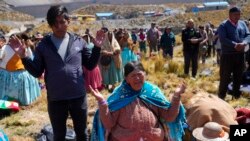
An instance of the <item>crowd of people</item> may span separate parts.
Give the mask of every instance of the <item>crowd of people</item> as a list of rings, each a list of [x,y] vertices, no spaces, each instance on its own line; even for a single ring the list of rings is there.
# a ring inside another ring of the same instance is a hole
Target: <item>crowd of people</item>
[[[47,14],[47,21],[53,32],[44,36],[38,33],[32,38],[25,33],[10,35],[8,42],[4,36],[0,34],[0,99],[7,97],[17,100],[22,105],[28,105],[34,102],[41,94],[39,79],[44,79],[47,94],[49,118],[53,129],[54,141],[65,141],[66,129],[66,123],[68,116],[72,118],[77,141],[86,141],[90,139],[87,130],[87,119],[88,115],[87,92],[91,93],[97,101],[99,107],[95,114],[91,136],[91,141],[166,141],[182,141],[185,129],[191,130],[193,139],[202,140],[217,139],[228,140],[229,124],[238,124],[236,120],[236,111],[225,102],[227,88],[231,78],[233,82],[233,96],[236,100],[241,97],[240,87],[244,69],[246,69],[246,59],[250,53],[245,53],[250,42],[250,33],[246,22],[240,20],[241,10],[235,6],[229,10],[229,18],[220,24],[217,29],[210,23],[196,27],[192,19],[188,20],[185,27],[182,31],[183,52],[184,60],[184,74],[189,76],[190,62],[192,66],[191,78],[196,79],[197,75],[199,60],[204,64],[207,58],[216,56],[220,69],[220,80],[218,96],[209,96],[201,98],[196,103],[189,107],[184,107],[181,102],[181,97],[185,92],[186,86],[185,82],[181,83],[175,91],[169,102],[159,87],[146,80],[146,73],[140,59],[147,53],[152,56],[162,50],[162,57],[173,59],[173,54],[176,43],[175,35],[170,26],[165,27],[162,32],[155,23],[151,23],[151,27],[147,30],[142,28],[130,32],[125,29],[110,29],[103,27],[97,31],[95,38],[88,28],[84,34],[79,35],[69,32],[70,17],[66,7],[59,5],[49,7]],[[231,113],[230,117],[224,117],[219,110],[211,106],[219,103],[227,112]],[[106,101],[101,92],[105,87],[111,94]],[[204,106],[204,103],[215,103],[210,106]],[[193,120],[199,117],[205,121]],[[204,110],[194,110],[195,108],[200,109],[202,106]],[[208,133],[215,131],[213,135]]]

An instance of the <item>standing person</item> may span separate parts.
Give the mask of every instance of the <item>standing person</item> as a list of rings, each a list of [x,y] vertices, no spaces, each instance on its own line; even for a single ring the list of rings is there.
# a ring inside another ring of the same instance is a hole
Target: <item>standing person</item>
[[[160,39],[162,35],[161,29],[157,24],[156,29],[158,30],[158,34],[157,45],[157,51],[159,52],[161,47],[160,46]]]
[[[207,50],[208,47],[207,46],[208,36],[206,30],[205,30],[203,25],[200,25],[199,28],[199,32],[201,37],[199,39],[200,43],[199,41],[199,60],[201,57],[202,63],[203,64],[204,64],[206,60]]]
[[[207,52],[206,56],[209,57],[211,57],[211,53],[213,58],[214,55],[215,57],[215,48],[213,44],[213,41],[214,37],[213,39],[214,33],[212,27],[210,27],[210,24],[206,24],[205,29],[207,34],[208,40],[207,42],[208,46]]]
[[[85,78],[85,88],[86,88],[89,93],[90,91],[89,85],[90,86],[95,89],[101,90],[102,88],[102,78],[98,64],[93,70],[89,70],[85,67],[83,65],[83,71],[85,75],[84,74]],[[92,36],[88,34],[84,34],[82,37],[86,42],[87,43],[86,46],[88,48],[91,50],[93,49],[94,45],[91,40]]]
[[[69,113],[73,121],[77,141],[87,141],[88,139],[86,121],[87,123],[87,100],[86,91],[84,86],[84,82],[82,66],[83,66],[90,70],[96,67],[100,54],[100,52],[104,37],[104,33],[98,30],[96,39],[93,39],[94,47],[91,54],[89,49],[86,47],[86,43],[80,36],[67,32],[70,21],[68,12],[66,7],[59,5],[51,6],[47,13],[47,20],[49,25],[53,32],[53,33],[45,36],[38,45],[35,50],[34,59],[27,57],[24,51],[25,45],[18,39],[15,36],[10,39],[10,44],[18,55],[22,58],[22,62],[27,70],[35,77],[40,77],[45,70],[45,81],[47,90],[48,110],[49,117],[52,125],[54,136],[54,141],[61,141],[65,140],[66,130],[66,123]]]
[[[183,129],[182,125],[185,120],[185,112],[180,100],[182,94],[184,93],[186,86],[182,85],[177,89],[173,95],[171,102],[169,102],[159,88],[155,85],[149,82],[145,81],[146,74],[144,69],[141,63],[137,61],[133,61],[126,64],[124,68],[124,74],[125,78],[123,82],[119,85],[109,97],[106,101],[101,93],[97,90],[92,89],[92,94],[98,102],[99,106],[99,111],[97,111],[94,118],[92,134],[91,141],[104,141],[105,135],[107,135],[108,141],[165,141],[164,139],[168,138],[168,140],[175,141],[182,141]],[[165,129],[165,125],[167,125],[168,129]]]
[[[5,45],[5,40],[3,37],[0,42],[3,43],[2,49],[0,44],[1,51],[0,60],[0,99],[4,98],[6,96],[10,98],[12,98],[16,100],[21,104],[19,105],[28,105],[35,101],[41,94],[39,85],[38,80],[28,73],[25,69],[20,57],[15,52],[10,45],[6,44]],[[25,53],[30,57],[33,58],[33,55],[29,45],[29,40],[27,35],[25,34],[21,34],[21,35],[17,37],[24,42],[23,43],[27,46],[24,48]],[[13,34],[11,37],[14,36]]]
[[[245,23],[245,22],[240,20],[241,14],[241,10],[237,7],[232,7],[229,11],[229,19],[221,23],[218,30],[219,34],[219,38],[221,42],[221,50],[220,71],[220,82],[218,95],[221,99],[225,99],[228,86],[228,85],[230,81],[231,74],[233,74],[233,97],[237,99],[241,97],[241,93],[239,90],[244,67],[244,49],[247,44],[250,43],[250,35],[249,30]]]
[[[138,38],[136,32],[136,30],[132,30],[131,37],[134,45],[135,43],[136,45]]]
[[[158,29],[156,27],[156,23],[151,23],[151,28],[148,30],[147,35],[147,39],[149,46],[149,48],[150,52],[149,50],[150,55],[150,57],[153,51],[156,52],[158,51],[157,46],[158,45],[159,33]]]
[[[110,32],[112,31],[107,31],[109,32],[105,33],[105,39],[102,47],[101,54],[100,62],[99,66],[100,66],[103,83],[110,92],[115,88],[115,84],[116,84],[122,81],[123,78],[122,73],[123,68],[122,64],[121,53],[121,49],[117,41],[114,36],[114,33]],[[105,58],[109,58],[111,59],[106,59],[110,61],[108,62],[104,62]],[[109,85],[111,85],[111,88],[109,88]]]
[[[185,75],[189,75],[189,72],[190,62],[192,62],[192,77],[195,78],[197,73],[198,65],[198,61],[199,45],[198,38],[200,38],[200,34],[199,33],[194,27],[194,23],[192,19],[191,19],[187,21],[186,27],[183,31],[182,29],[182,39],[183,45],[184,63],[184,71]]]
[[[173,32],[171,31],[171,27],[166,27],[164,33],[161,37],[160,41],[160,45],[163,51],[163,56],[164,58],[167,57],[168,54],[172,59],[173,57],[173,49],[175,45],[175,36]]]
[[[138,35],[139,46],[141,54],[143,52],[145,55],[146,53],[146,34],[143,29],[144,28],[140,28]]]
[[[215,43],[213,43],[216,50],[216,56],[217,64],[219,65],[220,64],[221,50],[221,45],[218,33],[217,29],[216,31],[213,38],[214,42]]]
[[[134,61],[137,61],[138,59],[137,55],[135,54],[135,50],[134,46],[135,47],[133,43],[132,44],[132,40],[129,37],[129,36],[128,32],[124,31],[126,32],[122,33],[123,34],[121,39],[120,39],[119,43],[122,49],[121,55],[122,59],[122,64],[123,68],[128,62]]]

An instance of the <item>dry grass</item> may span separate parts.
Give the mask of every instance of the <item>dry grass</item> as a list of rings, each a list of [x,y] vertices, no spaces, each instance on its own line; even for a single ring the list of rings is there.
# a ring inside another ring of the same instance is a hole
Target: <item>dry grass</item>
[[[199,77],[195,80],[193,80],[188,77],[181,77],[178,75],[183,73],[183,68],[180,62],[184,59],[174,56],[173,61],[163,59],[161,55],[158,55],[152,58],[143,58],[142,62],[147,72],[147,80],[159,86],[167,97],[169,98],[172,93],[174,92],[175,88],[183,82],[185,82],[188,86],[186,91],[182,98],[183,105],[185,105],[193,95],[204,92],[216,94],[218,87],[218,67],[208,63],[206,66],[201,66],[200,68],[210,67],[214,72],[212,76],[208,77]],[[35,136],[39,133],[41,129],[44,125],[49,124],[49,121],[47,111],[47,104],[45,90],[42,95],[36,102],[31,105],[26,107],[22,107],[22,110],[17,113],[11,115],[0,120],[0,126],[9,136],[11,141],[33,141]],[[89,133],[92,127],[92,122],[94,113],[97,108],[96,99],[88,93],[88,103],[89,107],[88,122]],[[244,97],[238,100],[231,100],[231,96],[227,96],[227,101],[234,107],[249,106],[247,97]],[[106,98],[110,94],[105,90],[101,91]],[[68,127],[72,127],[72,121],[69,119],[67,123]],[[177,52],[182,49],[179,45],[176,49]],[[166,64],[168,64],[168,68],[163,67]]]
[[[10,11],[12,12],[4,11],[0,11],[0,20],[2,21],[6,21],[4,20],[9,21],[29,21],[34,20],[34,17],[27,14],[25,14],[20,12]]]
[[[12,28],[6,25],[0,24],[0,28],[3,32],[8,33],[11,29]]]

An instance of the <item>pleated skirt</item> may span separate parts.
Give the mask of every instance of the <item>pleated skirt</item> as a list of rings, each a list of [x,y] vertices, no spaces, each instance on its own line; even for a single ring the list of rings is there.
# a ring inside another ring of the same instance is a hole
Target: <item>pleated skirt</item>
[[[0,69],[0,99],[2,99],[6,96],[7,96],[16,100],[21,104],[19,105],[28,105],[35,101],[41,94],[41,92],[38,81],[36,78],[31,75],[25,70],[21,70],[10,72],[6,70],[2,69]]]

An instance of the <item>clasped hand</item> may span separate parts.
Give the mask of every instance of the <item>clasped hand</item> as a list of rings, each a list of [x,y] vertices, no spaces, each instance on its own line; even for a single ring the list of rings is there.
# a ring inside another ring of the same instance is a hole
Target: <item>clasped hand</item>
[[[244,50],[244,49],[247,44],[243,43],[237,43],[235,47],[235,48],[237,51],[241,51]]]

